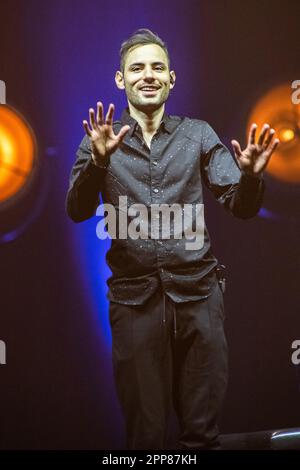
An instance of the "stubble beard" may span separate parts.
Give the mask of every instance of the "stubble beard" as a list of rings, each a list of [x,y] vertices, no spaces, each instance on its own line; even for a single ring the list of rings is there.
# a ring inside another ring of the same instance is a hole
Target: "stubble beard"
[[[151,97],[147,98],[147,97],[143,98],[139,96],[140,91],[134,92],[126,87],[125,86],[126,95],[128,100],[132,106],[141,111],[146,112],[152,112],[158,109],[167,101],[169,94],[170,90],[165,88],[163,91],[159,90],[159,101],[155,95],[153,102]]]

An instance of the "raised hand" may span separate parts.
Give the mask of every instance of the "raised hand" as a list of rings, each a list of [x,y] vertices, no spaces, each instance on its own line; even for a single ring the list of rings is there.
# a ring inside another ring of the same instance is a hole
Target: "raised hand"
[[[93,108],[89,108],[89,113],[90,127],[86,120],[83,121],[83,126],[87,135],[90,139],[93,160],[96,165],[107,159],[117,148],[121,143],[125,135],[130,128],[130,126],[126,125],[122,127],[117,135],[114,132],[112,127],[114,110],[114,105],[110,104],[104,121],[103,105],[101,102],[97,102],[97,112],[96,116]]]
[[[275,130],[270,128],[269,124],[264,124],[264,125],[258,138],[257,143],[255,143],[255,137],[257,126],[256,124],[252,124],[249,132],[248,143],[247,147],[242,151],[239,143],[235,140],[231,141],[234,150],[235,156],[241,170],[253,176],[259,176],[265,169],[272,155],[279,143],[279,139],[272,140],[275,134]]]

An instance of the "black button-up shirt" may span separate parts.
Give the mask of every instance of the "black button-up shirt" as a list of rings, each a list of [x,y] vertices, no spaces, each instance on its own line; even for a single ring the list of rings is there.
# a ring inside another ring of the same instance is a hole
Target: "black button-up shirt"
[[[66,210],[71,219],[77,223],[94,215],[100,202],[100,192],[103,202],[113,205],[119,215],[119,196],[126,196],[128,206],[140,203],[149,209],[155,204],[178,204],[182,207],[186,204],[203,204],[202,181],[210,189],[218,201],[234,216],[242,218],[249,218],[255,215],[261,207],[264,189],[264,179],[254,177],[241,172],[234,158],[207,122],[186,117],[170,116],[165,113],[158,129],[152,139],[150,149],[145,143],[140,126],[130,115],[127,107],[122,114],[121,120],[113,123],[114,132],[118,133],[122,125],[129,124],[130,128],[119,148],[99,167],[92,162],[89,138],[85,135],[78,149],[75,163],[71,171],[69,188],[66,200]],[[205,298],[209,296],[211,287],[216,280],[215,269],[218,263],[210,249],[210,238],[205,224],[203,246],[198,249],[186,249],[186,238],[154,239],[151,235],[148,239],[114,238],[105,258],[113,274],[108,280],[108,298],[113,301],[125,304],[142,304],[160,287],[176,302],[181,302]],[[127,215],[128,222],[133,218]],[[196,220],[192,220],[195,229]]]

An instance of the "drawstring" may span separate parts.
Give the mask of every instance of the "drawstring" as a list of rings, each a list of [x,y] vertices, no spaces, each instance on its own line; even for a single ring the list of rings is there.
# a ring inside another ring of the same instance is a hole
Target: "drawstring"
[[[173,308],[173,313],[174,331],[173,329],[174,333],[174,338],[176,338],[177,330],[176,312],[176,307],[174,303]]]
[[[176,306],[174,303],[173,308],[173,328],[174,338],[176,338],[177,332],[177,325],[176,310]],[[167,294],[163,293],[163,309],[162,316],[163,326],[165,326],[166,320],[166,295]]]
[[[163,319],[162,317],[163,321],[163,325],[165,325],[166,319],[166,310],[165,312],[166,308],[165,294],[163,291]]]

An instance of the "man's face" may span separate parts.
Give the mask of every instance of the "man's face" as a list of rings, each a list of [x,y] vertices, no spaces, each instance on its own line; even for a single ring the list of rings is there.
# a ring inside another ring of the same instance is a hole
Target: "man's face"
[[[169,71],[167,56],[164,50],[159,46],[155,44],[150,44],[136,47],[128,52],[125,61],[123,78],[121,73],[117,71],[116,78],[117,87],[125,89],[128,101],[137,109],[145,112],[149,111],[153,111],[161,107],[163,103],[167,100],[170,91],[173,87],[175,82],[175,75],[174,71]]]

